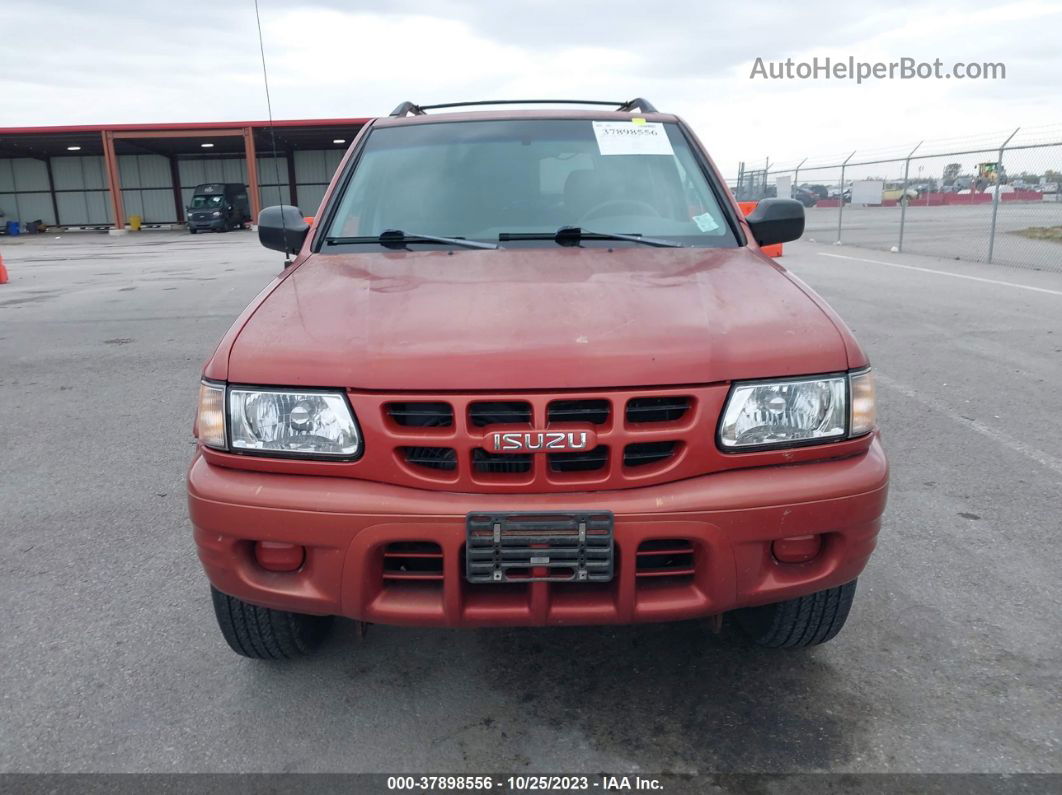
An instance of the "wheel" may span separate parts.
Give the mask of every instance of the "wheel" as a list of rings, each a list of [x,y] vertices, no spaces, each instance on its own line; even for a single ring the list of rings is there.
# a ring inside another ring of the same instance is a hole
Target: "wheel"
[[[290,659],[305,655],[320,645],[330,632],[332,616],[316,616],[294,613],[256,606],[225,594],[211,587],[212,600],[219,627],[227,643],[236,653],[249,658],[273,660]]]
[[[776,603],[739,610],[735,614],[739,625],[755,644],[775,648],[790,648],[812,646],[828,641],[837,635],[844,625],[850,610],[856,588],[856,580],[847,584],[800,597]]]
[[[195,228],[189,227],[189,233],[194,235],[195,233],[196,235],[197,231]]]

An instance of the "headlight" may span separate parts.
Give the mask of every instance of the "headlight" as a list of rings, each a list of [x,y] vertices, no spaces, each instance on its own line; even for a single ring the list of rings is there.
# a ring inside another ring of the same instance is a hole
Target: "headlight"
[[[213,211],[212,214],[213,217],[221,217],[222,213],[219,211]]]
[[[200,385],[198,407],[195,426],[197,439],[206,446],[223,450],[226,446],[225,419],[225,385],[203,381]]]
[[[343,393],[286,391],[229,387],[228,396],[228,413],[232,451],[259,451],[266,454],[305,456],[353,457],[361,451],[360,432]]]
[[[736,383],[732,388],[720,423],[719,442],[723,448],[735,449],[791,445],[843,439],[847,432],[847,375],[820,378],[795,379],[767,382],[752,382]]]

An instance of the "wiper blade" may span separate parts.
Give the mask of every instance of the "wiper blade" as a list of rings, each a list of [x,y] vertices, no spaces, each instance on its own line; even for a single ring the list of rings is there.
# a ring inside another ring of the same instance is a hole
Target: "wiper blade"
[[[335,245],[369,243],[375,243],[394,248],[401,248],[410,242],[433,242],[454,245],[474,249],[497,249],[501,247],[494,243],[469,240],[462,238],[457,238],[420,234],[407,233],[397,229],[389,229],[384,231],[378,236],[328,237],[325,240],[328,245]]]
[[[523,233],[499,233],[499,241],[553,239],[560,245],[571,246],[576,245],[583,240],[623,240],[656,247],[685,247],[684,244],[668,240],[643,236],[639,234],[626,234],[586,230],[573,226],[563,226],[554,233],[543,232]]]

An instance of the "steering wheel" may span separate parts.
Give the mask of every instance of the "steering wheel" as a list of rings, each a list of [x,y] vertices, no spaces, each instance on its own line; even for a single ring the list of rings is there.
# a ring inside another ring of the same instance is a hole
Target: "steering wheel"
[[[603,214],[603,210],[617,206],[623,206],[636,208],[649,211],[650,214],[656,217],[662,217],[660,211],[652,205],[640,200],[627,198],[604,201],[596,205],[583,214],[579,221],[580,223],[584,221],[589,220]]]

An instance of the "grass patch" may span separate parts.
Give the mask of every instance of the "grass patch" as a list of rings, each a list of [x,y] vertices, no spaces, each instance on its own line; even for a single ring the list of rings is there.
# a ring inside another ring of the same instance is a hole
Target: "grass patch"
[[[1020,230],[1013,231],[1010,233],[1031,239],[1042,240],[1049,240],[1062,243],[1062,225],[1057,226],[1043,227],[1030,227]]]

